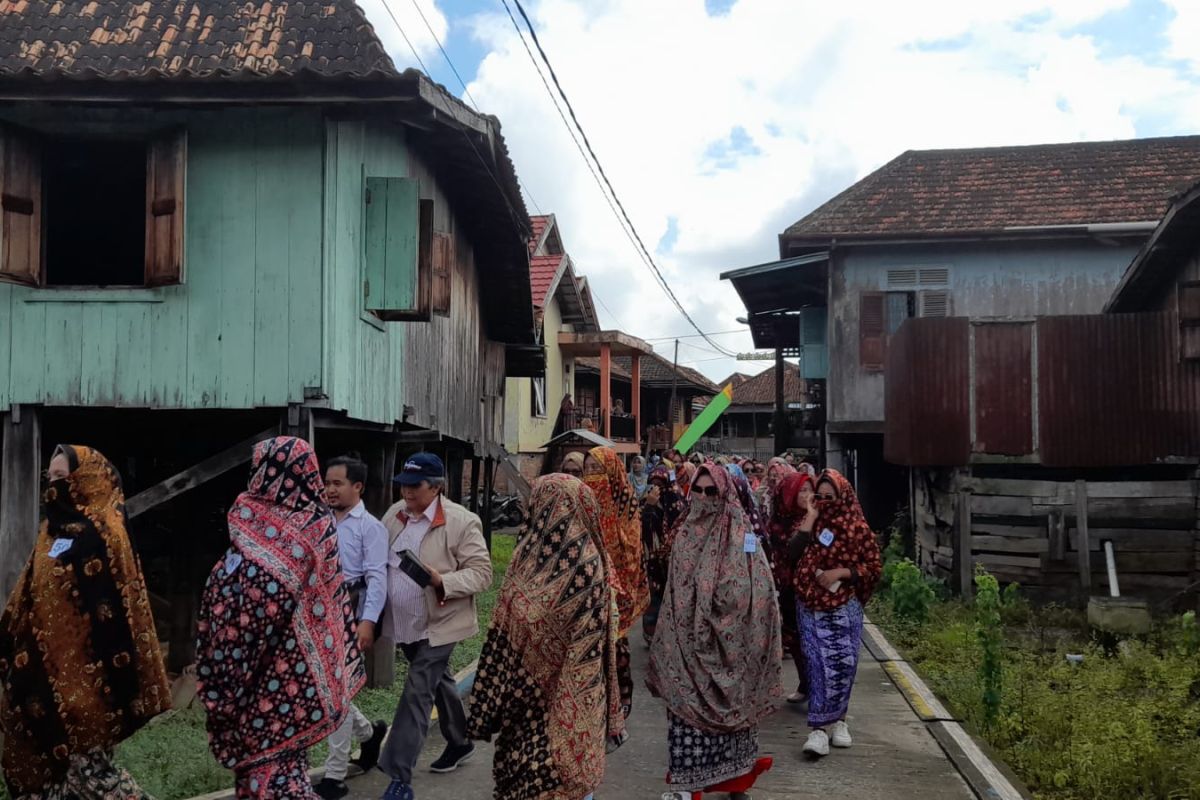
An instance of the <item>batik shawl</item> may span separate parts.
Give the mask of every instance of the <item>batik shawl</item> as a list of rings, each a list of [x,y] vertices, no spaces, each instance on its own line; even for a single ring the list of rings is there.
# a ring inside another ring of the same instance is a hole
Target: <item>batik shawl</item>
[[[818,518],[813,530],[813,539],[806,548],[795,570],[794,583],[797,599],[812,611],[828,611],[845,605],[856,596],[865,607],[883,571],[877,539],[865,518],[852,485],[840,472],[830,469],[823,472],[817,484],[828,481],[835,487],[837,498],[819,504]],[[854,576],[843,582],[837,592],[829,592],[816,581],[816,571],[848,567]]]
[[[202,599],[198,630],[198,694],[207,709],[211,749],[222,766],[241,771],[315,744],[337,728],[366,676],[354,636],[354,615],[338,562],[335,520],[326,503],[316,455],[305,441],[290,437],[278,437],[256,445],[248,490],[239,496],[228,514],[231,548],[212,570]]]
[[[647,571],[651,595],[661,599],[666,583],[672,535],[675,527],[687,512],[687,503],[671,482],[669,470],[660,465],[651,470],[650,480],[660,480],[666,483],[666,488],[660,492],[658,507],[643,505],[642,512],[643,543],[646,555]]]
[[[729,464],[725,468],[733,480],[740,504],[753,532],[762,541],[766,541],[766,528],[756,502],[753,496],[749,481],[742,468],[737,465]]]
[[[620,614],[619,638],[623,638],[649,605],[649,593],[643,558],[640,515],[637,501],[619,457],[612,448],[598,447],[588,452],[603,467],[603,474],[585,476],[585,483],[592,489],[600,509],[600,522],[604,546],[616,577],[618,610]]]
[[[19,795],[41,791],[65,779],[72,759],[96,750],[109,750],[170,705],[169,689],[143,577],[127,533],[123,493],[118,473],[103,455],[87,447],[62,447],[73,469],[67,478],[51,482],[44,495],[45,515],[32,553],[0,619],[0,725],[4,734],[3,768],[10,790]]]
[[[797,507],[799,494],[806,485],[812,485],[808,476],[797,472],[792,472],[784,477],[772,493],[772,511],[768,525],[768,534],[773,572],[777,588],[781,592],[791,592],[794,566],[788,556],[790,542],[797,531],[801,516]]]
[[[683,462],[676,470],[676,483],[681,493],[685,498],[689,496],[690,492],[690,487],[697,469],[693,463],[689,462]]]
[[[770,569],[761,548],[745,553],[745,534],[750,531],[729,473],[712,465],[703,465],[697,475],[710,474],[720,493],[717,499],[693,497],[687,519],[679,526],[672,550],[667,587],[651,653],[647,684],[654,695],[663,699],[670,713],[698,730],[726,733],[750,729],[783,703],[779,610]]]
[[[515,550],[499,594],[471,693],[468,735],[485,741],[498,734],[494,761],[495,797],[507,800],[578,800],[598,787],[604,775],[606,741],[625,730],[616,680],[617,613],[615,592],[607,577],[609,572],[600,532],[600,509],[592,493],[581,481],[558,473],[536,480],[530,495],[529,524]]]

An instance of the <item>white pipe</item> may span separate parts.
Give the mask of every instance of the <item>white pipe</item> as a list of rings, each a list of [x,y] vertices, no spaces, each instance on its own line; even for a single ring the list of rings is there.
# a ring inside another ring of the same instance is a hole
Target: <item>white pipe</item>
[[[1110,593],[1110,597],[1120,597],[1120,592],[1118,582],[1113,545],[1112,540],[1105,540],[1103,543],[1105,553]]]

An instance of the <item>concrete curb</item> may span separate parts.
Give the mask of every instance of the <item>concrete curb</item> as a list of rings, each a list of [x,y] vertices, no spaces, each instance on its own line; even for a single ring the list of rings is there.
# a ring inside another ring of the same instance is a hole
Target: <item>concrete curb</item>
[[[478,666],[478,659],[454,676],[459,697],[465,697],[470,691],[473,686]],[[209,793],[188,798],[188,800],[229,800],[235,797],[235,791],[232,787]],[[324,768],[314,768],[308,772],[310,780],[318,780],[324,776]],[[437,720],[437,713],[436,708],[432,711],[431,720]]]
[[[976,741],[950,713],[898,651],[888,641],[879,627],[867,620],[864,626],[864,643],[915,713],[923,722],[971,788],[981,800],[1030,800],[1032,796],[1006,766],[995,761],[985,752],[987,746]]]

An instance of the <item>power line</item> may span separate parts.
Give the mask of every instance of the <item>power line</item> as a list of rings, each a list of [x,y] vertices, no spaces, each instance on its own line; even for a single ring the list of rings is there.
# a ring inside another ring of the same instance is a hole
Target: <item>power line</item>
[[[599,160],[569,100],[547,55],[541,45],[531,21],[519,0],[513,0],[528,29],[534,45],[542,59],[575,127],[594,163],[593,177],[599,172],[598,181],[602,179],[601,192],[607,187],[606,199],[611,195],[610,207],[615,203],[614,214],[619,212],[618,221],[623,221],[623,229],[628,229],[626,235],[631,237],[635,247],[642,259],[650,269],[657,282],[681,314],[697,333],[718,351],[730,357],[734,355],[709,337],[696,323],[675,295],[639,234]],[[517,30],[518,35],[532,60],[532,56],[524,42],[524,38],[508,5],[508,0],[502,0],[510,18]],[[537,70],[541,76],[541,69]],[[588,158],[584,156],[586,163]],[[559,112],[562,117],[561,108]]]
[[[438,48],[463,90],[464,95],[477,112],[481,113],[479,105],[470,92],[468,86],[444,47],[439,37],[433,28],[420,6],[419,0],[411,0],[414,7]],[[522,185],[518,176],[518,184],[525,193],[539,214],[543,213],[538,203],[526,186]]]
[[[701,338],[701,334],[684,334],[682,335],[671,335],[659,337],[646,338],[643,340],[649,342],[666,341],[671,341],[675,339]],[[708,336],[728,335],[749,333],[749,328],[741,328],[723,331],[707,332]]]

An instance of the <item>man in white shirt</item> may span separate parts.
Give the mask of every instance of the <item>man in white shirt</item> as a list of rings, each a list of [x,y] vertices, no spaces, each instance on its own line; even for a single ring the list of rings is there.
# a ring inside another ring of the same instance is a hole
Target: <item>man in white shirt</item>
[[[388,600],[384,618],[384,633],[396,642],[410,664],[405,684],[379,766],[392,779],[383,800],[413,800],[412,773],[427,736],[432,709],[436,703],[439,725],[448,747],[431,766],[432,772],[452,772],[474,753],[474,745],[466,738],[466,712],[448,665],[455,645],[479,632],[474,596],[492,585],[492,568],[479,517],[443,496],[445,473],[442,461],[433,454],[419,453],[408,458],[396,479],[404,499],[386,512],[383,521],[389,533],[388,558]],[[427,574],[420,585],[410,574]]]
[[[358,619],[357,635],[359,647],[364,653],[372,647],[387,598],[387,555],[388,533],[383,524],[366,510],[362,497],[368,475],[366,464],[354,454],[330,460],[325,467],[326,498],[336,517],[340,564]],[[382,721],[371,723],[355,705],[351,703],[347,716],[341,725],[328,739],[329,748],[324,777],[314,785],[314,790],[324,800],[338,800],[350,792],[344,781],[348,771],[353,740],[362,742],[360,757],[355,763],[365,771],[376,765],[388,725]]]

